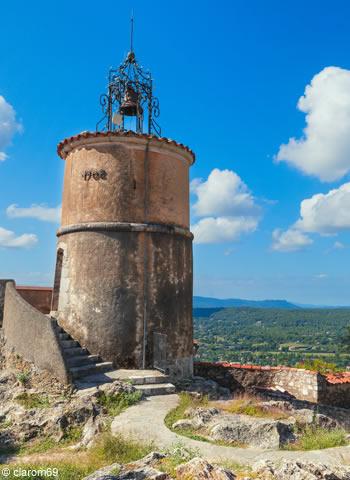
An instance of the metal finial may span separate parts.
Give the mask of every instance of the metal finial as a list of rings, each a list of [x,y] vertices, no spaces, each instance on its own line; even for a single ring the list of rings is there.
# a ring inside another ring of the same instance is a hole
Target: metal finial
[[[132,9],[131,13],[131,17],[130,22],[131,23],[130,28],[130,52],[133,52],[133,44],[134,26],[134,13]]]

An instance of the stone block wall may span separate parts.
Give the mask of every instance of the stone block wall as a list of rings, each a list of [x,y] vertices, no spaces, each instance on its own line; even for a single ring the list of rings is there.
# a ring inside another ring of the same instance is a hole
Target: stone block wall
[[[345,380],[337,382],[333,382],[331,378],[330,380],[326,380],[321,384],[319,386],[319,403],[326,405],[330,405],[345,408],[350,408],[350,382]]]
[[[233,391],[243,391],[250,388],[275,390],[289,395],[294,398],[311,402],[318,402],[319,383],[322,376],[315,372],[293,368],[283,367],[265,367],[259,366],[222,363],[197,362],[194,367],[196,375],[202,376],[213,380]]]
[[[53,288],[49,287],[25,286],[16,286],[16,289],[23,299],[27,301],[31,305],[42,313],[46,314],[50,313],[51,309],[52,292]]]
[[[58,333],[54,327],[55,323],[53,319],[37,310],[24,300],[16,290],[14,282],[8,282],[6,288],[3,321],[3,327],[7,349],[20,355],[26,360],[32,362],[38,367],[48,371],[59,380],[64,383],[69,383],[69,378],[68,369],[67,369],[58,339]]]

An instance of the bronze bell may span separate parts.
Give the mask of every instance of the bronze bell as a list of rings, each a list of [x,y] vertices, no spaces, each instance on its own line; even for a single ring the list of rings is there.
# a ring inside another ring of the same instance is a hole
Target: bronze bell
[[[143,113],[143,109],[139,104],[138,94],[131,85],[127,85],[126,89],[123,102],[120,106],[119,113],[125,116],[136,116]]]

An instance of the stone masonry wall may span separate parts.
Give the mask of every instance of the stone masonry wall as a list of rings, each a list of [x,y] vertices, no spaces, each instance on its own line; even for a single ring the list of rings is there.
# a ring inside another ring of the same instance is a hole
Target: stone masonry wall
[[[350,382],[345,382],[333,383],[326,381],[321,385],[319,385],[319,402],[325,405],[330,405],[338,407],[346,408],[350,408]]]
[[[317,372],[285,367],[266,367],[225,363],[217,363],[197,362],[195,365],[195,374],[201,376],[212,379],[233,391],[238,390],[243,390],[251,388],[276,390],[288,394],[294,398],[311,402],[318,402],[318,385],[320,376]]]
[[[98,354],[105,361],[111,361],[116,368],[158,368],[165,371],[174,379],[191,376],[193,372],[192,259],[192,235],[189,229],[189,168],[194,160],[193,154],[185,147],[168,140],[162,140],[130,132],[97,133],[85,132],[63,141],[57,149],[66,162],[65,169],[61,227],[58,232],[57,264],[53,307],[59,324],[75,339],[93,354]]]
[[[38,311],[23,299],[16,290],[14,282],[9,282],[6,287],[3,323],[3,327],[7,349],[20,355],[26,360],[32,362],[39,368],[45,369],[63,383],[69,383],[69,377],[54,325],[54,320]]]

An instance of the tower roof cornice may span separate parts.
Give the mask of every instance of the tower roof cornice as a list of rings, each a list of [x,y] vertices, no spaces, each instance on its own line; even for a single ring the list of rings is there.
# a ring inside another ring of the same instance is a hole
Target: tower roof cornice
[[[92,141],[95,139],[102,143],[104,140],[111,141],[120,138],[124,141],[128,138],[138,140],[146,140],[155,145],[160,145],[158,146],[167,145],[172,146],[185,151],[189,159],[191,166],[195,161],[195,153],[188,147],[171,139],[154,135],[138,133],[128,130],[129,131],[125,131],[89,132],[83,132],[65,139],[60,142],[57,147],[57,154],[64,160],[71,151],[82,141],[91,139]]]

